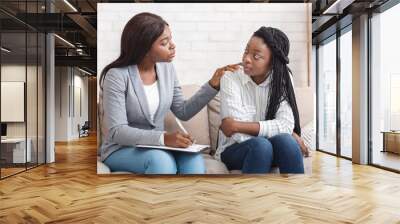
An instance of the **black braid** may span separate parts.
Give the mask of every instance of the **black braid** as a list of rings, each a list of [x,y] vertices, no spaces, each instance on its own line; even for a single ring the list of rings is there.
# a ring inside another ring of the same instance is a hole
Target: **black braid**
[[[252,35],[262,39],[272,52],[272,71],[271,84],[269,98],[269,102],[267,107],[266,120],[273,120],[280,105],[280,103],[286,100],[288,102],[292,109],[295,122],[294,132],[301,136],[300,120],[293,86],[290,77],[292,73],[288,66],[289,60],[288,56],[290,45],[289,40],[285,34],[278,29],[270,27],[265,27],[263,26]]]

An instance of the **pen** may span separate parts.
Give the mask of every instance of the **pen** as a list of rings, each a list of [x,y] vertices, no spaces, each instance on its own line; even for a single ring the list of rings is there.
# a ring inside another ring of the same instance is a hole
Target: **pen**
[[[176,122],[181,130],[186,134],[189,135],[189,134],[182,124],[178,118],[175,118]],[[196,140],[193,140],[193,144],[195,144]]]

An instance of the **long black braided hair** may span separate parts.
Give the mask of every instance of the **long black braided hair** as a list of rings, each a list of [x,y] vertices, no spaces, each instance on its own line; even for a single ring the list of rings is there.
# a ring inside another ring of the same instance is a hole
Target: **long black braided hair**
[[[290,45],[289,40],[285,33],[278,29],[270,27],[266,27],[262,26],[252,35],[261,38],[271,51],[272,55],[272,60],[271,65],[272,73],[270,90],[268,105],[266,111],[266,120],[273,120],[281,103],[286,100],[289,104],[293,112],[295,123],[294,132],[300,136],[301,132],[299,115],[293,86],[290,77],[293,74],[287,65],[289,62],[288,54]]]

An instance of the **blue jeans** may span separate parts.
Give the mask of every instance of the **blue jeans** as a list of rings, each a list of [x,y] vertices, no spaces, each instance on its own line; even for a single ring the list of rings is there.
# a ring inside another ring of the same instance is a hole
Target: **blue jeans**
[[[203,158],[200,153],[192,153],[154,149],[129,147],[125,147],[114,152],[103,162],[113,171],[125,171],[142,174],[177,174],[177,172],[180,174],[205,174],[205,167]]]
[[[275,165],[279,166],[280,173],[304,173],[303,159],[300,147],[292,136],[288,134],[279,134],[268,139],[263,137],[255,137],[241,143],[234,144],[226,148],[221,154],[221,159],[225,164],[229,170],[242,170],[242,173],[266,173],[270,172],[271,167]]]

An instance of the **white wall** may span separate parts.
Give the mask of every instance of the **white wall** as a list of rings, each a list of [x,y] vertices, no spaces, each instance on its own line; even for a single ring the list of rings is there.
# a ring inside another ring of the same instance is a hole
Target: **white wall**
[[[120,39],[123,28],[129,19],[138,13],[147,11],[160,15],[169,23],[172,31],[173,40],[177,46],[177,53],[174,62],[178,75],[181,84],[202,84],[210,79],[216,68],[232,63],[240,62],[246,43],[253,33],[261,26],[272,26],[280,29],[288,35],[291,43],[291,47],[289,56],[290,60],[289,66],[294,74],[295,86],[302,87],[308,86],[311,70],[311,4],[268,4],[264,3],[224,4],[185,3],[173,4],[136,3],[132,4],[128,3],[124,4],[100,3],[98,7],[98,45],[98,64],[97,69],[99,74],[105,66],[119,56],[120,48]]]
[[[26,83],[26,72],[27,70],[29,75],[35,68],[32,66],[28,66],[17,64],[5,64],[1,66],[1,81],[4,82],[2,81],[8,82],[6,81],[15,82],[22,82]],[[7,133],[9,137],[24,137],[25,135],[25,123],[23,122],[8,122]],[[2,112],[4,110],[9,110],[9,108],[1,108]],[[24,108],[21,109],[24,110]],[[3,95],[2,98],[4,97]]]
[[[28,66],[17,64],[6,64],[1,66],[1,81],[9,81],[26,82],[26,72],[28,75],[29,86],[36,86],[36,81],[31,79],[31,74],[36,74],[36,66]],[[28,93],[27,94],[27,110],[28,132],[28,138],[30,135],[36,128],[36,122],[37,118],[36,111],[37,104],[36,93],[36,88],[27,88]],[[8,122],[7,133],[7,137],[25,137],[25,130],[26,122]],[[10,108],[1,108],[1,110],[7,110]]]
[[[68,67],[56,67],[55,74],[56,72],[55,79],[55,127],[56,125],[55,141],[67,141],[78,138],[78,130],[77,128],[78,124],[83,125],[88,119],[88,78],[83,76],[83,73],[74,68]],[[79,104],[77,96],[78,92],[73,90],[81,90],[81,98],[82,114],[79,113],[79,108],[75,106]]]
[[[68,90],[69,83],[68,68],[66,67],[56,67],[55,70],[55,141],[68,141],[68,122],[67,124],[69,114],[68,113],[68,106],[69,108],[68,99],[69,101]]]
[[[72,133],[73,138],[77,138],[79,134],[77,128],[78,124],[83,125],[85,121],[88,121],[88,78],[80,75],[84,73],[82,73],[77,70],[75,70],[74,80],[75,92],[74,91],[75,97],[74,95],[75,103],[74,109],[75,111],[74,116],[72,120],[72,130],[71,135]],[[79,109],[79,104],[78,99],[79,101],[77,90],[80,89],[80,96],[81,115]]]

